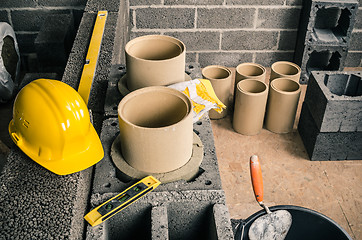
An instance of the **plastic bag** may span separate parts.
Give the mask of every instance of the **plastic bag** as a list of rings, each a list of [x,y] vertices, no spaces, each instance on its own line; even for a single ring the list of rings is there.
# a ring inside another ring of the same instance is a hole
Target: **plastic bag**
[[[20,69],[20,56],[15,34],[12,28],[8,23],[4,22],[0,22],[0,102],[5,102],[9,100],[13,95],[16,87]],[[4,45],[8,46],[5,50]],[[11,63],[10,65],[7,63]]]
[[[193,122],[197,121],[207,112],[211,109],[215,109],[215,111],[221,113],[226,107],[217,97],[209,80],[203,79],[194,79],[194,80],[176,83],[168,86],[169,87],[180,91],[189,96],[192,102],[193,106]]]

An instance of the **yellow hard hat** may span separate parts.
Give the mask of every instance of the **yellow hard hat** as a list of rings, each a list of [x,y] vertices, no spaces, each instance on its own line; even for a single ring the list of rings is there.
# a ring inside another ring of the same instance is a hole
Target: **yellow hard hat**
[[[32,159],[42,166],[55,173],[61,175],[69,174],[83,170],[95,164],[103,158],[104,154],[101,142],[91,122],[87,107],[80,95],[70,86],[60,81],[45,79],[38,79],[28,84],[20,91],[16,97],[13,108],[13,118],[9,124],[9,132],[12,139],[20,149]]]

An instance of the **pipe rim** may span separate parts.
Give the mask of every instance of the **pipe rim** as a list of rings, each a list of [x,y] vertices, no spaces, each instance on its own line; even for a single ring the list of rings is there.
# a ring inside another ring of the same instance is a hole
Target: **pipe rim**
[[[243,63],[239,64],[236,68],[236,72],[240,75],[250,78],[257,77],[259,77],[266,73],[266,71],[265,67],[259,64],[255,63],[251,63],[247,62],[248,63]],[[262,73],[257,75],[252,75],[244,74],[240,72],[240,68],[241,68],[246,66],[252,66],[262,71]]]
[[[273,71],[278,74],[278,75],[287,77],[290,76],[296,76],[301,73],[301,68],[296,64],[292,62],[286,61],[279,61],[274,63],[273,63],[271,67],[272,71]],[[275,68],[281,65],[288,65],[290,67],[294,68],[295,71],[296,69],[296,73],[292,74],[288,74],[282,73],[281,72],[276,70]]]
[[[276,78],[270,83],[270,87],[275,91],[279,93],[281,93],[285,95],[292,95],[301,91],[301,85],[297,82],[292,79],[288,78]],[[286,90],[280,89],[280,84],[284,83],[282,82],[290,84],[287,86],[289,87],[289,85],[293,85],[292,88],[292,90]]]
[[[268,87],[267,84],[261,81],[254,79],[247,79],[240,81],[237,85],[237,89],[241,92],[247,95],[251,95],[256,96],[265,94],[266,91],[268,91]],[[263,87],[264,89],[262,91],[254,92],[249,91],[243,88],[242,85],[249,84],[252,83]]]
[[[210,65],[202,69],[202,75],[206,78],[212,80],[221,81],[228,80],[232,73],[230,69],[226,67],[219,65]],[[226,72],[227,76],[225,77],[220,78],[216,78],[208,76],[207,71],[211,69],[220,69]]]
[[[149,87],[145,87],[134,91],[126,95],[120,102],[117,109],[118,113],[118,117],[122,119],[122,121],[123,121],[129,125],[137,129],[147,130],[151,130],[152,131],[165,129],[174,127],[174,126],[183,122],[192,114],[192,103],[190,98],[183,93],[177,90],[170,88],[162,86],[151,86]],[[146,127],[135,124],[128,120],[128,118],[124,116],[123,109],[126,104],[131,100],[140,95],[137,94],[141,94],[150,93],[152,92],[165,93],[178,97],[181,101],[182,100],[185,105],[186,109],[186,113],[185,114],[182,118],[175,122],[171,124],[165,126],[159,127]]]
[[[176,38],[166,35],[145,35],[133,39],[128,42],[125,46],[125,52],[128,56],[138,60],[140,61],[149,62],[160,62],[169,61],[173,59],[177,58],[186,53],[186,45],[180,40]],[[130,52],[130,48],[136,44],[141,42],[144,41],[157,39],[158,38],[164,40],[162,41],[167,41],[173,43],[178,46],[178,47],[180,51],[176,56],[169,58],[158,60],[151,60],[138,57],[131,53]]]

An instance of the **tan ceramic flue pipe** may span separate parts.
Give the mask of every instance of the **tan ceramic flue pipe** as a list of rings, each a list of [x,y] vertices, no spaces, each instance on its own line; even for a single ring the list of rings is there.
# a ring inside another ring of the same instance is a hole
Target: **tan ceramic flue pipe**
[[[236,68],[235,82],[235,86],[237,85],[239,81],[246,79],[253,79],[265,82],[266,76],[266,70],[262,65],[255,63],[240,63]]]
[[[299,83],[301,72],[301,71],[300,67],[296,64],[291,62],[285,61],[279,61],[272,64],[271,69],[270,81],[271,81],[277,78],[288,78],[293,80]]]
[[[152,87],[147,87],[131,92],[122,99],[118,106],[118,114],[120,133],[121,151],[123,157],[128,164],[137,170],[154,173],[163,173],[172,171],[184,165],[188,162],[192,155],[193,137],[192,104],[190,99],[184,94],[174,89],[161,86],[154,86]]]
[[[252,79],[246,79],[239,82],[236,87],[237,87],[233,119],[233,127],[235,131],[244,135],[254,135],[258,134],[261,130],[263,126],[266,105],[268,94],[268,86],[263,82],[258,80]]]
[[[147,35],[138,37],[128,42],[125,47],[127,75],[127,86],[130,91],[149,86],[164,86],[183,81],[185,80],[185,66],[186,48],[183,42],[175,38],[164,35]]]
[[[275,133],[287,133],[292,131],[294,123],[301,90],[300,84],[292,79],[286,78],[277,78],[270,83],[268,100],[267,105],[265,119],[265,127],[269,130]]]
[[[227,108],[220,113],[212,109],[209,111],[209,115],[210,119],[220,119],[226,116],[230,106],[230,102],[232,82],[232,76],[231,71],[227,68],[223,66],[215,65],[211,65],[202,69],[202,76],[210,81],[212,85],[216,95],[219,99]]]

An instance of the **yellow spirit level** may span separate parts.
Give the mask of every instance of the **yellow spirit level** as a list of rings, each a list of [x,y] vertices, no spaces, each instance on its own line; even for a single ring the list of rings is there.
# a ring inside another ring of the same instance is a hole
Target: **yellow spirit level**
[[[119,212],[135,202],[145,195],[153,190],[162,183],[152,176],[149,176],[144,178],[121,193],[110,199],[104,203],[94,209],[87,214],[84,218],[90,225],[95,226],[103,222],[112,217]]]

